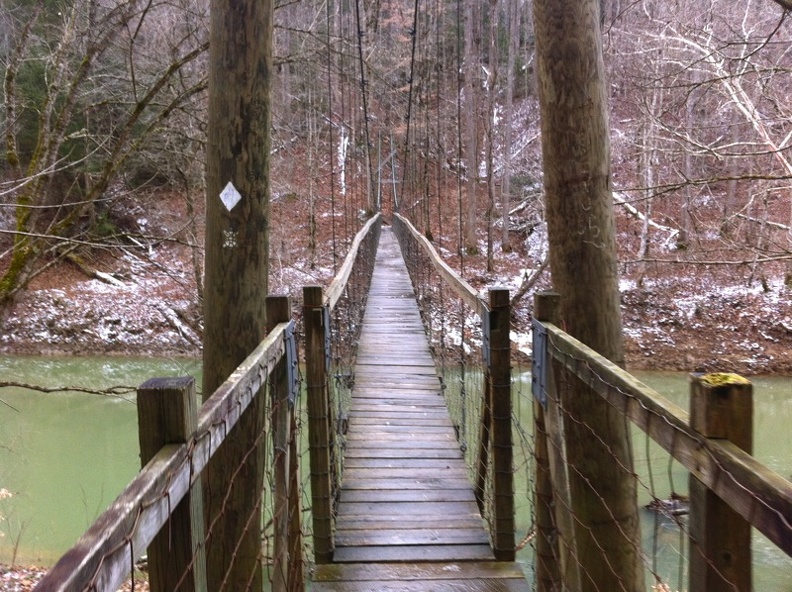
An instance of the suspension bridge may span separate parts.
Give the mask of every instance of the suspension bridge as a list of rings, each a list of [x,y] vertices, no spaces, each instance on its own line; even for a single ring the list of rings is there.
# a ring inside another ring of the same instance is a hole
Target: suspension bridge
[[[752,526],[788,555],[792,555],[792,484],[751,457],[751,393],[748,381],[719,377],[692,381],[690,415],[562,331],[555,316],[557,295],[538,295],[535,301],[533,391],[527,410],[513,408],[509,296],[506,290],[491,290],[485,300],[440,259],[430,242],[398,214],[385,229],[378,214],[361,229],[330,286],[305,286],[300,329],[293,320],[288,297],[267,297],[268,336],[198,410],[192,379],[153,379],[137,391],[142,467],[140,473],[39,583],[36,591],[117,590],[145,554],[151,591],[248,589],[262,571],[272,590],[461,590],[528,591],[527,571],[538,591],[576,588],[591,575],[575,547],[575,509],[568,482],[578,469],[565,463],[563,423],[577,420],[564,405],[570,377],[582,380],[684,467],[690,475],[690,523],[676,523],[689,541],[689,590],[750,589]],[[201,478],[211,458],[246,413],[262,413],[267,417],[258,439],[248,444],[251,458],[260,452],[266,473],[253,507],[238,507],[225,498],[218,518],[206,519]],[[238,543],[227,546],[228,563],[217,587],[207,585],[206,548],[216,542],[219,521],[240,520],[260,530],[261,547],[250,573],[239,574]],[[532,564],[515,562],[517,506],[531,513]],[[516,503],[514,478],[518,465],[530,468],[528,502]],[[654,486],[629,473],[653,500],[661,501]],[[654,582],[666,581],[648,558],[644,568]],[[631,544],[626,541],[596,541],[599,546]],[[522,448],[519,462],[511,453],[515,442]]]
[[[445,402],[408,273],[393,232],[388,229],[382,232],[360,336],[345,452],[344,475],[339,495],[333,564],[317,566],[312,590],[365,590],[407,589],[404,582],[411,582],[408,590],[529,590],[523,574],[515,562],[496,562]]]

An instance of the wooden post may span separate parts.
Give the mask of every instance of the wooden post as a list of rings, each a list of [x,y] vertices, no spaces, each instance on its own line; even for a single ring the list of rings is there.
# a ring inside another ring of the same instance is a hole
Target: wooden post
[[[319,286],[305,286],[303,290],[303,318],[305,330],[305,346],[307,407],[309,426],[309,446],[311,469],[312,509],[314,545],[314,556],[316,564],[324,564],[332,562],[334,546],[332,516],[332,489],[330,465],[330,438],[332,437],[330,407],[327,388],[325,340],[329,327],[325,327],[323,304],[323,289]]]
[[[152,592],[207,591],[204,543],[204,524],[202,488],[199,482],[190,488],[189,492],[173,510],[169,520],[156,536],[148,548],[149,581]],[[137,397],[139,436],[142,466],[146,465],[165,444],[187,443],[193,437],[197,422],[197,405],[194,379],[190,377],[178,378],[153,378],[139,387]]]
[[[689,589],[704,592],[728,591],[747,592],[751,591],[751,525],[691,473],[689,480],[690,508],[690,580]],[[705,438],[727,439],[746,452],[752,453],[753,400],[751,382],[736,374],[715,373],[691,376],[690,425]]]
[[[545,407],[534,397],[533,406],[535,430],[534,434],[536,466],[535,498],[534,503],[534,519],[536,526],[536,554],[537,558],[536,577],[538,592],[554,592],[562,589],[559,562],[558,535],[554,517],[553,488],[551,477],[547,433],[545,425]],[[534,317],[539,321],[557,325],[560,295],[552,293],[538,293],[534,299]],[[542,369],[546,377],[552,376],[553,369],[552,355],[542,355],[545,365]],[[545,377],[544,385],[553,383]],[[533,351],[534,357],[540,356],[539,352]]]
[[[489,291],[490,323],[490,382],[492,425],[491,435],[492,441],[494,516],[493,550],[497,561],[513,561],[515,556],[515,538],[513,472],[511,384],[510,338],[510,298],[508,289],[493,289]]]
[[[272,586],[273,592],[286,592],[292,590],[289,575],[292,571],[290,567],[290,534],[291,530],[290,483],[290,463],[297,460],[291,458],[291,448],[289,440],[292,414],[289,402],[289,387],[287,362],[284,357],[276,366],[270,378],[270,387],[272,407],[271,418],[274,458],[273,476],[274,486],[273,502],[274,548]],[[277,324],[291,320],[291,309],[290,298],[283,296],[267,296],[266,303],[267,329],[269,333]]]
[[[289,563],[288,586],[291,592],[305,591],[303,544],[301,524],[301,498],[300,475],[300,454],[297,435],[297,413],[292,410],[290,419],[289,452],[291,461],[289,467],[289,497],[288,504],[289,526]]]

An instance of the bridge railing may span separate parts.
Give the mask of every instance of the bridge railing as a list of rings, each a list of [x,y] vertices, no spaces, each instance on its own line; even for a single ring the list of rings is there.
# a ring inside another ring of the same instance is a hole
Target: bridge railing
[[[138,408],[142,470],[38,584],[36,591],[117,590],[141,557],[147,553],[151,591],[207,590],[204,547],[213,534],[214,523],[205,522],[201,480],[208,463],[220,446],[235,435],[234,427],[245,414],[264,412],[265,419],[260,438],[249,444],[253,455],[260,441],[265,443],[265,483],[260,484],[261,503],[250,509],[231,507],[231,500],[224,500],[222,512],[230,511],[251,523],[251,528],[262,529],[263,562],[271,565],[272,590],[296,590],[303,587],[302,574],[299,474],[295,414],[296,398],[299,391],[294,327],[287,297],[271,297],[267,303],[269,335],[198,410],[193,378],[152,379],[138,389]],[[261,519],[261,507],[268,508]]]
[[[488,524],[494,552],[499,560],[512,561],[515,554],[515,543],[510,350],[510,303],[508,290],[498,289],[490,290],[486,301],[462,278],[444,262],[429,240],[418,232],[411,223],[399,214],[394,214],[393,224],[418,300],[422,318],[430,340],[430,346],[461,449],[464,453],[481,512]]]
[[[303,319],[306,348],[305,363],[310,455],[314,559],[318,564],[331,563],[334,549],[334,517],[343,469],[343,452],[354,377],[353,372],[357,347],[381,229],[381,215],[377,214],[358,232],[342,266],[326,291],[320,286],[305,286],[303,292]]]
[[[558,328],[558,294],[540,294],[535,297],[533,328],[533,379],[535,435],[535,484],[536,566],[538,591],[576,589],[576,584],[590,576],[578,560],[569,478],[578,468],[568,463],[563,435],[565,423],[582,420],[570,413],[570,381],[578,380],[607,401],[614,410],[645,433],[655,443],[689,473],[689,508],[676,506],[677,500],[656,498],[653,485],[641,483],[638,474],[628,475],[647,489],[656,510],[669,516],[676,528],[688,536],[687,589],[701,591],[728,590],[745,591],[752,590],[752,527],[759,531],[786,554],[792,558],[792,483],[752,457],[753,398],[751,382],[734,374],[691,375],[689,413]],[[657,590],[672,589],[648,566]],[[593,489],[614,484],[588,484]],[[681,576],[679,589],[685,588]],[[690,512],[686,520],[679,517]]]

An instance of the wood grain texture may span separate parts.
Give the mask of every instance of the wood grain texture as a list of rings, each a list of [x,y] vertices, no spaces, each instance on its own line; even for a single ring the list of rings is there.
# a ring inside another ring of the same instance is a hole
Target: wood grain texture
[[[311,589],[320,591],[341,590],[529,590],[521,570],[515,563],[496,563],[441,390],[407,271],[391,230],[383,229],[360,339],[346,446],[344,478],[339,498],[333,564],[317,566]]]

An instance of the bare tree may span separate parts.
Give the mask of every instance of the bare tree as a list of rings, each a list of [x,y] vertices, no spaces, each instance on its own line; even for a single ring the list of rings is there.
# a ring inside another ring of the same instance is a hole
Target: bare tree
[[[0,303],[5,304],[41,269],[36,263],[42,258],[63,255],[75,234],[91,232],[83,221],[93,219],[94,208],[105,198],[108,189],[133,156],[139,156],[151,137],[161,132],[164,122],[205,90],[201,68],[189,68],[205,54],[207,42],[198,18],[180,28],[168,29],[167,44],[154,49],[144,41],[155,36],[149,27],[159,27],[163,17],[176,15],[171,4],[125,0],[103,5],[93,0],[77,0],[59,15],[48,14],[44,19],[36,10],[17,38],[6,70],[4,104],[6,119],[6,162],[14,163],[4,196],[13,198],[15,226],[6,269],[0,280]],[[21,66],[29,70],[37,88],[25,98],[15,79]],[[24,117],[34,125],[26,128],[26,143],[21,143],[19,135]]]
[[[479,137],[479,108],[480,104],[479,91],[480,50],[476,41],[480,36],[478,29],[480,24],[480,3],[474,0],[465,0],[465,50],[464,54],[465,80],[465,148],[467,176],[466,187],[467,197],[464,217],[465,221],[464,241],[466,250],[470,253],[478,252],[476,230],[478,199],[479,167],[480,146]]]

